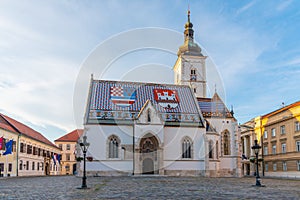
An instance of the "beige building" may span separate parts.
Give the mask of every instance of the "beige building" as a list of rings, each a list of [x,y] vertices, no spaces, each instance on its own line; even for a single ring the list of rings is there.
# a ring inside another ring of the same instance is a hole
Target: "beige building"
[[[81,135],[82,135],[83,131],[82,129],[77,129],[61,137],[54,141],[56,145],[60,148],[61,152],[61,174],[63,175],[76,174],[77,172],[77,166],[76,157],[75,155],[77,142]]]
[[[261,164],[260,171],[266,176],[300,178],[300,101],[286,106],[262,116],[256,118],[242,125],[241,124],[242,132],[243,152],[247,158],[254,154],[249,153],[253,144],[254,139],[258,139],[262,148],[259,156],[263,158]],[[247,164],[250,164],[247,159],[243,159],[243,168],[244,174],[247,174],[248,170]],[[255,169],[249,166],[250,171]]]
[[[0,138],[3,137],[6,142],[12,141],[12,154],[3,155],[6,150],[0,150],[1,155],[0,160],[1,176],[29,176],[52,175],[59,175],[59,166],[54,164],[52,158],[53,154],[60,154],[60,150],[52,143],[40,133],[21,123],[5,115],[0,114]]]

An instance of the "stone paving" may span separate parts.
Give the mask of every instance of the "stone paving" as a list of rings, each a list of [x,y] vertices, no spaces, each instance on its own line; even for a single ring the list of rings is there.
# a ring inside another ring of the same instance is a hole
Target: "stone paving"
[[[260,188],[251,186],[255,183],[255,178],[214,178],[192,177],[153,177],[149,176],[129,177],[88,177],[87,181],[89,189],[82,190],[76,188],[81,186],[82,178],[71,176],[50,176],[46,177],[23,177],[0,178],[0,199],[57,199],[300,199],[300,180],[268,179],[262,179],[262,183],[267,186]]]

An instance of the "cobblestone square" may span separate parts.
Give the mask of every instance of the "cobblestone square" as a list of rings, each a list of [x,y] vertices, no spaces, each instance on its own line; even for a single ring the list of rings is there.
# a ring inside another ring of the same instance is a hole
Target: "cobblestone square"
[[[88,177],[87,181],[89,189],[83,190],[77,188],[81,186],[81,178],[72,176],[50,176],[46,177],[0,178],[0,199],[92,199],[300,199],[300,180],[262,179],[262,182],[266,187],[259,188],[251,186],[255,183],[255,178],[214,178],[192,177],[157,177],[153,176],[125,177]]]

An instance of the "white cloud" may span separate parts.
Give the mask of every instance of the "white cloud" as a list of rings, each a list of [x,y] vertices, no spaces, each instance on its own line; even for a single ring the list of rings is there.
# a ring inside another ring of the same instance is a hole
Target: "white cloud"
[[[137,27],[154,26],[173,28],[182,32],[185,19],[185,4],[181,0],[174,3],[158,1],[153,2],[137,1],[126,3],[119,1],[83,2],[64,1],[60,2],[48,1],[37,1],[33,3],[14,1],[1,1],[0,12],[0,93],[1,97],[0,108],[6,112],[21,116],[23,120],[42,126],[52,125],[69,131],[74,128],[72,103],[74,84],[81,61],[98,42],[102,42],[107,38],[122,31]],[[262,6],[255,0],[248,3],[233,13],[228,13],[228,9],[211,8],[211,10],[207,10],[211,4],[203,6],[203,2],[193,2],[192,9],[192,20],[194,27],[196,40],[200,41],[216,64],[221,74],[228,92],[232,92],[232,88],[236,88],[243,84],[253,84],[248,81],[257,70],[260,56],[277,45],[279,40],[274,31],[270,36],[265,27],[261,28],[251,22],[260,19],[253,15],[253,19],[247,19],[248,24],[243,24],[238,15],[245,13],[250,14]],[[287,0],[278,5],[277,10],[283,10],[289,7],[293,1]],[[293,66],[300,64],[300,59],[296,57],[286,63]],[[257,103],[275,98],[273,94],[265,94],[267,98],[254,101]],[[247,112],[244,107],[240,107],[243,113]],[[242,100],[236,101],[240,104],[245,104]],[[255,110],[263,110],[263,105]],[[251,108],[256,106],[252,103]],[[264,65],[269,65],[267,61]]]
[[[74,80],[77,73],[76,64],[65,60],[59,60],[55,58],[44,57],[37,60],[16,60],[12,63],[4,62],[0,59],[1,67],[4,63],[6,69],[0,76],[0,87],[1,99],[0,104],[0,108],[7,113],[11,113],[13,115],[19,115],[23,120],[39,126],[43,126],[50,125],[58,127],[65,130],[69,130],[74,129],[72,100],[72,96],[74,85]]]
[[[250,2],[239,9],[237,10],[236,15],[242,14],[242,13],[247,11],[248,10],[253,6],[254,6],[254,5],[256,2],[256,0],[252,0],[254,1],[250,1]]]
[[[299,65],[300,67],[300,57],[297,57],[287,62],[286,65]]]
[[[276,10],[281,11],[285,10],[286,8],[290,6],[290,4],[294,1],[292,0],[285,0],[281,2],[276,8]]]

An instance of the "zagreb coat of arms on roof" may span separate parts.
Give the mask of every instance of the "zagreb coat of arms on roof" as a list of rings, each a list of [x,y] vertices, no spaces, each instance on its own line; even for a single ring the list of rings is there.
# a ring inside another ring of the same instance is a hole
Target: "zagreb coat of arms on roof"
[[[161,106],[168,109],[172,109],[177,107],[179,103],[179,101],[178,94],[176,90],[164,89],[154,89],[154,98],[157,103]]]

